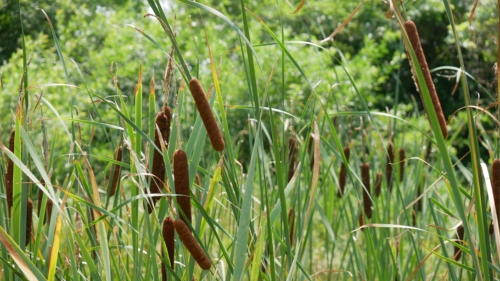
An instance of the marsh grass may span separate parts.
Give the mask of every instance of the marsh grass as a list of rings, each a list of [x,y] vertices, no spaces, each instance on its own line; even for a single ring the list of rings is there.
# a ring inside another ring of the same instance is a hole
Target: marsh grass
[[[87,93],[92,101],[100,101],[94,112],[111,111],[115,120],[60,118],[73,111],[73,104],[64,112],[52,111],[58,120],[42,121],[58,123],[58,135],[32,129],[29,124],[38,122],[38,112],[27,106],[38,100],[29,90],[29,67],[20,88],[23,96],[14,112],[13,137],[3,136],[0,148],[5,156],[0,164],[0,188],[7,198],[12,183],[12,212],[6,199],[0,201],[0,239],[3,244],[0,254],[4,280],[339,280],[488,279],[499,276],[498,261],[493,260],[496,240],[487,236],[489,215],[483,189],[484,179],[479,168],[478,133],[489,140],[487,134],[477,130],[471,108],[467,107],[467,127],[469,131],[472,163],[469,168],[449,153],[452,140],[447,139],[440,116],[419,59],[419,51],[410,41],[414,35],[406,34],[398,2],[389,1],[395,18],[387,20],[387,27],[399,28],[402,53],[405,45],[414,68],[414,73],[427,114],[425,122],[419,122],[418,112],[404,120],[394,110],[379,112],[370,108],[356,86],[360,81],[350,75],[348,61],[340,61],[324,46],[309,41],[307,46],[326,56],[325,68],[332,62],[347,80],[332,79],[331,84],[350,83],[349,94],[334,89],[326,93],[314,86],[305,61],[299,61],[286,38],[282,21],[277,32],[240,0],[241,18],[232,20],[222,12],[198,2],[179,0],[185,9],[196,11],[201,18],[224,23],[227,30],[239,36],[237,51],[243,62],[240,68],[248,96],[245,105],[226,104],[230,91],[224,83],[233,73],[220,73],[210,46],[217,43],[204,28],[193,29],[209,56],[197,59],[206,62],[207,72],[190,69],[188,53],[176,39],[176,32],[158,0],[148,0],[155,19],[164,31],[164,38],[153,38],[144,31],[140,35],[164,51],[169,58],[163,78],[163,102],[156,91],[152,76],[149,97],[143,97],[143,77],[151,75],[138,65],[137,85],[132,95],[121,92],[116,71],[110,73],[115,90],[114,95],[107,96],[83,86],[69,84],[59,88],[64,92],[68,86]],[[280,97],[271,96],[277,88],[286,89],[288,79],[282,70],[289,68],[299,74],[301,82],[310,86],[308,96],[299,107],[290,106],[285,90]],[[76,134],[81,128],[99,131],[107,136],[112,148],[120,146],[123,157],[114,154],[112,149],[101,155],[92,154],[93,145],[84,134]],[[234,111],[244,111],[248,118],[241,136],[231,136]],[[258,56],[261,51],[278,51],[279,59],[269,68],[263,68]],[[460,45],[449,3],[444,4],[458,49]],[[352,94],[359,106],[351,110],[339,97]],[[67,75],[63,52],[51,25],[57,53]],[[261,28],[270,42],[251,37],[250,29]],[[462,87],[466,106],[470,105],[466,76],[462,70]],[[30,210],[30,202],[38,191],[38,216]],[[68,151],[49,151],[58,142],[68,143]],[[394,143],[406,149],[399,153],[399,170],[395,158]],[[110,197],[104,189],[116,182],[117,193]],[[168,125],[156,123],[157,115],[169,115]],[[36,144],[38,136],[48,141],[41,150]],[[432,147],[437,148],[432,158],[427,156]],[[306,161],[311,161],[311,169],[304,169]],[[212,85],[205,94],[202,85]],[[106,185],[103,173],[111,175]],[[155,178],[164,181],[159,189]],[[48,107],[51,101],[43,99],[43,105]],[[165,174],[154,171],[161,166]],[[333,102],[323,97],[334,95]],[[157,202],[153,209],[148,202]]]

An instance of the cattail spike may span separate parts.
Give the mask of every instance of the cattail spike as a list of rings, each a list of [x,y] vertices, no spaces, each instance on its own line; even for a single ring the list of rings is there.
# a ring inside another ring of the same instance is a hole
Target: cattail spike
[[[344,162],[342,162],[339,174],[339,189],[337,193],[338,198],[339,197],[342,197],[345,191],[346,180],[347,174],[347,170],[345,165]],[[350,148],[347,146],[346,145],[343,149],[344,154],[347,161],[349,161],[350,155]]]
[[[289,210],[288,217],[288,221],[290,229],[290,233],[289,238],[290,244],[292,247],[294,240],[295,222],[295,212],[293,208],[290,208]]]
[[[200,82],[196,78],[192,78],[189,83],[189,87],[201,118],[207,131],[207,133],[214,149],[219,152],[224,150],[225,143],[221,133],[215,119]]]
[[[444,116],[438,96],[433,82],[429,69],[422,47],[416,25],[413,21],[409,20],[404,23],[404,27],[409,38],[413,49],[415,52],[417,59],[422,71],[425,81],[427,87],[436,113],[443,136],[446,140],[448,133],[446,125],[446,120]],[[414,70],[415,65],[413,62],[412,65],[413,75],[422,99],[421,87],[416,80],[416,74]],[[424,107],[425,109],[425,102]]]
[[[492,165],[492,172],[491,183],[494,200],[494,202],[496,209],[497,217],[499,225],[500,225],[500,159],[498,158],[497,158],[493,160]],[[493,222],[492,224],[491,222],[489,231],[490,235],[493,234]]]
[[[118,184],[119,178],[120,178],[120,174],[121,166],[116,164],[112,166],[114,167],[113,171],[113,175],[111,183],[109,190],[109,193],[108,193],[110,197],[115,195]],[[120,146],[117,148],[116,155],[116,161],[121,162],[122,158],[122,146]]]
[[[461,225],[457,228],[456,239],[459,240],[458,243],[463,244],[464,234],[464,229],[463,225]],[[455,246],[454,249],[454,258],[455,260],[459,260],[461,256],[461,250],[459,247]]]
[[[406,160],[405,154],[405,150],[404,148],[400,148],[398,151],[399,157],[399,169],[400,167],[399,175],[399,181],[402,182],[404,178],[405,166],[405,158]]]
[[[7,159],[7,171],[5,177],[6,194],[8,207],[9,214],[10,214],[12,205],[13,205],[13,183],[14,165],[13,161],[8,158]],[[15,139],[15,130],[12,130],[9,141],[9,150],[14,153]]]
[[[391,140],[389,143],[387,150],[387,154],[386,173],[387,185],[390,193],[392,190],[392,174],[393,168],[392,164],[393,164],[395,159],[394,152],[394,146]]]
[[[377,172],[376,174],[375,187],[375,194],[377,198],[379,196],[381,191],[381,187],[383,175],[381,172]]]
[[[173,159],[173,163],[174,169],[173,171],[174,175],[175,191],[178,196],[176,197],[178,204],[185,216],[180,216],[183,221],[187,223],[188,220],[191,224],[191,207],[190,196],[189,177],[188,162],[186,153],[180,149],[174,152]]]
[[[290,135],[288,144],[289,148],[289,152],[288,156],[289,162],[288,181],[289,182],[293,176],[295,172],[295,166],[297,158],[298,150],[298,142],[296,138]]]
[[[372,202],[370,196],[370,189],[371,191],[370,182],[370,165],[367,163],[363,163],[360,168],[361,168],[361,174],[362,182],[364,186],[363,190],[363,194],[364,210],[367,217],[369,220],[372,216]]]
[[[25,244],[28,245],[31,239],[32,225],[32,219],[33,205],[32,200],[28,198],[27,204],[26,223],[26,233]]]
[[[174,221],[171,217],[167,217],[163,222],[162,233],[163,238],[166,245],[167,250],[171,268],[174,269],[174,250],[175,246],[174,239]],[[164,263],[162,263],[161,267],[162,277],[162,281],[166,281],[167,279],[166,268]]]
[[[175,231],[176,230],[182,242],[190,253],[194,259],[202,269],[207,270],[211,269],[211,262],[201,247],[191,233],[187,225],[182,220],[178,219],[174,222]]]

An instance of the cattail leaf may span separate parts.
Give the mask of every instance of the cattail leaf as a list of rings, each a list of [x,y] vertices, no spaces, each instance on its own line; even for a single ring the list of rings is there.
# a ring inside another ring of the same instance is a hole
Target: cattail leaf
[[[219,183],[221,179],[222,168],[222,163],[219,163],[219,164],[213,173],[213,176],[210,183],[209,190],[208,190],[205,202],[204,207],[203,207],[206,213],[209,214],[214,204],[213,203],[215,196],[216,192],[216,188]],[[206,225],[206,220],[201,221],[200,231],[199,232],[201,237],[204,233],[204,232]]]
[[[34,264],[30,260],[23,251],[6,231],[1,225],[0,227],[0,240],[2,244],[21,271],[24,273],[26,278],[31,281],[43,280],[47,280]]]
[[[298,176],[300,170],[301,164],[300,162],[299,162],[295,171],[295,174],[287,185],[284,191],[285,197],[285,198],[289,198],[290,193],[295,186],[295,182]],[[280,214],[282,209],[280,199],[277,199],[277,200],[271,212],[270,220],[273,225]]]
[[[254,252],[252,254],[254,258],[252,260],[250,268],[250,276],[259,276],[259,272],[263,262],[262,257],[263,251],[264,253],[265,246],[264,242],[266,241],[266,230],[267,216],[265,210],[260,216],[261,218],[259,228],[257,231],[258,237],[257,236],[257,241],[254,248]]]
[[[57,216],[54,234],[51,246],[51,250],[49,260],[48,281],[52,281],[56,279],[55,278],[56,274],[55,274],[57,266],[60,246],[61,236],[60,237],[61,231],[62,219],[60,214],[58,212]],[[61,207],[62,210],[65,207]]]

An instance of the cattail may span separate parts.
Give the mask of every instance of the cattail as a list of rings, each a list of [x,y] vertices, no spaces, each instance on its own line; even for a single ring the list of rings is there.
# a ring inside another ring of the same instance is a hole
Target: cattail
[[[461,225],[457,228],[456,239],[459,240],[458,243],[463,244],[464,234],[464,229],[463,225]],[[459,247],[455,246],[454,249],[454,258],[455,260],[459,260],[461,255],[461,250]]]
[[[387,154],[386,173],[387,185],[390,193],[391,190],[392,192],[392,180],[391,182],[392,177],[392,173],[393,169],[392,164],[393,163],[395,158],[394,153],[394,146],[391,140],[389,143],[387,150],[388,156]]]
[[[176,198],[179,206],[184,214],[184,216],[181,215],[181,219],[185,222],[189,221],[191,224],[191,205],[190,198],[189,177],[188,162],[186,153],[180,149],[173,154],[174,169],[173,171],[174,175],[175,191],[178,196]]]
[[[153,148],[154,149],[153,156],[152,171],[152,175],[153,175],[150,187],[150,193],[161,193],[166,173],[165,165],[162,153],[157,150]],[[171,113],[169,108],[165,105],[164,111],[160,111],[156,116],[155,123],[158,128],[155,132],[155,145],[160,149],[162,149],[162,145],[161,141],[166,142],[170,134],[170,125]],[[151,200],[152,201],[148,206],[148,212],[151,213],[152,212],[157,201],[159,201],[161,197],[152,197]],[[160,134],[158,133],[159,129]],[[164,145],[167,147],[167,144]]]
[[[112,166],[114,167],[113,171],[113,175],[110,188],[108,193],[110,197],[115,195],[119,179],[121,166],[116,164]],[[117,148],[116,157],[116,161],[120,162],[122,158],[122,146],[120,146]]]
[[[358,218],[359,222],[359,226],[361,227],[361,226],[365,225],[363,213],[361,212],[359,215],[359,220]],[[363,231],[364,229],[365,228],[360,229]]]
[[[338,197],[342,197],[344,193],[345,189],[346,180],[347,174],[347,170],[345,165],[344,162],[342,162],[339,174],[339,189],[337,193]],[[347,146],[346,145],[343,149],[344,154],[347,161],[349,161],[350,153],[350,148]]]
[[[380,195],[381,189],[382,180],[383,176],[382,172],[378,172],[376,173],[375,188],[375,194],[377,198]]]
[[[402,182],[404,177],[405,163],[405,158],[406,160],[405,154],[405,150],[404,148],[400,148],[398,151],[399,157],[399,169],[400,167],[399,176],[399,181]]]
[[[500,159],[497,158],[493,160],[492,167],[492,176],[491,181],[492,191],[494,199],[494,203],[496,208],[497,218],[499,224],[500,226],[500,172]],[[490,225],[490,228],[489,230],[490,236],[493,232],[493,221]]]
[[[364,210],[367,217],[369,220],[372,216],[372,204],[370,196],[370,174],[369,176],[370,170],[370,165],[367,163],[363,163],[360,168],[361,168],[361,175],[363,186],[364,184],[363,194]]]
[[[214,149],[219,152],[224,150],[225,143],[222,136],[218,126],[212,112],[200,82],[196,78],[192,78],[189,83],[189,87],[197,107],[198,111],[206,129],[210,140]]]
[[[416,55],[418,63],[420,66],[433,104],[438,120],[443,136],[446,140],[448,134],[445,117],[444,116],[437,93],[431,76],[427,62],[425,58],[424,54],[417,29],[415,23],[409,20],[404,23],[404,27],[409,38],[413,49]],[[418,83],[416,83],[420,94],[422,99],[421,87]],[[412,70],[416,65],[412,63]],[[416,79],[416,74],[414,70],[414,79]],[[425,102],[424,107],[425,109]]]
[[[289,210],[288,217],[288,221],[290,229],[290,233],[289,237],[290,245],[293,245],[294,240],[295,222],[295,212],[293,208],[290,208]]]
[[[417,212],[423,211],[422,210],[422,201],[423,201],[421,197],[415,204],[414,206],[414,210]],[[422,193],[421,190],[421,186],[420,184],[417,188],[417,196],[416,198],[420,197]]]
[[[174,238],[174,221],[171,217],[167,217],[163,222],[162,233],[164,241],[166,245],[167,250],[171,268],[174,269],[174,245],[175,247]],[[162,277],[162,281],[166,281],[167,280],[166,269],[165,265],[163,262],[161,266]]]
[[[8,158],[7,161],[7,171],[5,177],[6,194],[8,207],[9,214],[10,214],[12,205],[13,205],[13,183],[14,165],[13,161]],[[15,137],[15,130],[12,130],[9,141],[9,150],[14,153]]]
[[[52,213],[53,202],[51,199],[47,199],[46,204],[46,210],[43,223],[45,224],[46,222],[50,220],[50,217]],[[41,208],[42,204],[43,194],[44,194],[42,190],[39,190],[38,195],[38,216],[40,217]],[[45,182],[42,178],[41,183],[44,187],[45,186]]]
[[[191,233],[190,230],[183,220],[177,219],[174,223],[175,230],[176,230],[182,242],[195,260],[202,269],[207,270],[211,269],[211,262],[201,247]]]
[[[311,153],[314,141],[314,138],[312,134],[309,137],[309,141],[307,151],[309,152],[307,153],[311,155],[310,169],[312,172],[314,165],[315,161],[315,157],[314,152]]]
[[[295,172],[295,166],[297,158],[298,150],[298,142],[296,138],[290,135],[289,140],[289,152],[288,156],[289,162],[288,181],[289,182],[293,176]]]
[[[31,239],[32,225],[32,219],[33,205],[32,200],[28,198],[27,204],[26,223],[26,233],[25,244],[28,245]]]

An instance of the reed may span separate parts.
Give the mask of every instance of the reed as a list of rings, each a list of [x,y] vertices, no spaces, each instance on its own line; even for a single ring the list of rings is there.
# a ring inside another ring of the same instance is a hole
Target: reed
[[[191,224],[191,205],[190,198],[189,177],[188,162],[186,153],[180,149],[174,152],[173,159],[173,169],[175,189],[176,193],[179,196],[176,197],[178,204],[184,215],[184,217],[181,213],[181,219],[185,222],[189,221]]]
[[[50,220],[50,215],[51,217],[52,211],[53,203],[51,199],[47,199],[46,204],[46,208],[43,224]],[[40,217],[41,208],[42,204],[43,195],[44,195],[43,191],[39,190],[38,195],[38,216]],[[41,183],[44,187],[45,186],[45,182],[42,178]]]
[[[295,167],[297,159],[298,149],[298,142],[296,138],[292,136],[290,136],[288,142],[289,152],[288,156],[289,162],[288,178],[288,182],[290,181],[293,176],[295,172]]]
[[[370,186],[370,165],[367,163],[363,163],[360,168],[361,168],[361,177],[363,185],[364,185],[363,194],[364,212],[369,220],[372,216],[372,202],[370,196],[371,187]]]
[[[290,245],[293,245],[294,240],[295,222],[295,212],[293,208],[290,208],[288,214],[288,223],[290,227],[290,233],[289,237]]]
[[[152,175],[153,175],[149,191],[151,194],[160,193],[162,192],[163,187],[166,174],[165,163],[164,164],[163,154],[157,150],[153,148],[154,150],[153,154]],[[157,115],[155,119],[155,123],[158,128],[155,132],[155,145],[160,149],[162,149],[162,141],[166,148],[167,137],[170,133],[170,118],[164,112],[168,110],[167,114],[170,113],[171,115],[169,108],[165,106],[164,111],[160,111]],[[148,212],[151,213],[154,209],[155,203],[161,199],[160,197],[152,197],[150,203],[148,206]]]
[[[376,173],[375,186],[375,194],[377,198],[380,195],[381,191],[381,187],[383,175],[382,172],[378,172]]]
[[[400,148],[398,151],[399,157],[399,181],[402,182],[404,178],[405,166],[405,158],[406,160],[405,154],[405,150],[404,148]]]
[[[196,78],[192,78],[189,83],[189,87],[197,108],[201,118],[207,131],[207,133],[214,149],[219,152],[224,150],[225,144],[222,135],[211,110],[210,105],[207,100],[203,89],[200,82]]]
[[[341,166],[339,174],[339,189],[337,193],[338,198],[339,197],[341,197],[344,195],[346,182],[347,174],[347,170],[345,165],[344,162],[341,162]],[[343,149],[344,154],[347,161],[349,161],[350,155],[350,148],[347,146],[346,145]]]
[[[194,259],[202,269],[207,270],[211,269],[211,262],[197,241],[193,236],[190,231],[190,230],[183,220],[177,219],[174,223],[175,230],[176,230],[182,242],[190,253]]]
[[[170,263],[170,267],[174,270],[174,250],[175,246],[174,237],[174,221],[171,217],[167,217],[163,222],[162,233],[163,239],[165,243]],[[161,264],[162,281],[166,281],[167,279],[166,268],[164,263]],[[163,249],[162,252],[163,254]]]
[[[393,164],[395,159],[394,150],[394,146],[391,140],[389,143],[387,149],[386,171],[387,186],[390,193],[392,190],[392,175],[393,169],[392,162]]]
[[[29,244],[31,239],[32,225],[32,219],[33,205],[32,200],[28,198],[27,202],[26,223],[26,233],[25,244],[27,245]]]
[[[5,177],[6,196],[7,198],[8,209],[9,215],[11,212],[11,208],[13,204],[13,181],[14,169],[14,165],[13,161],[8,158],[7,159],[7,171]],[[15,130],[12,130],[9,141],[9,150],[14,153],[15,139]]]
[[[456,239],[459,240],[458,243],[463,244],[464,234],[464,229],[463,225],[461,225],[457,228]],[[462,252],[460,248],[456,246],[454,246],[454,258],[455,260],[459,260],[461,256],[461,252]]]
[[[108,193],[110,197],[115,195],[118,184],[119,178],[120,178],[120,174],[121,166],[119,165],[114,164],[113,167],[113,175],[110,187],[109,186],[109,191]],[[122,158],[122,146],[119,146],[117,149],[115,159],[116,161],[121,162]]]
[[[433,82],[427,62],[423,51],[418,32],[417,28],[414,22],[409,20],[404,23],[404,27],[408,36],[413,49],[414,50],[419,64],[423,73],[426,85],[429,91],[430,96],[433,104],[434,109],[436,113],[443,136],[446,140],[448,133],[446,125],[446,120],[444,116],[438,96]],[[415,65],[416,64],[412,63],[412,68],[413,74],[417,88],[421,96],[421,87],[416,80],[416,77],[414,69]],[[427,110],[424,102],[424,108]]]

